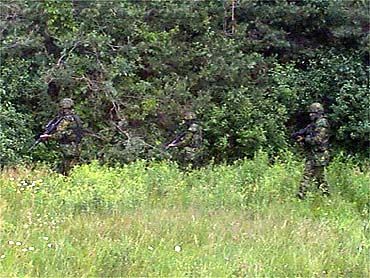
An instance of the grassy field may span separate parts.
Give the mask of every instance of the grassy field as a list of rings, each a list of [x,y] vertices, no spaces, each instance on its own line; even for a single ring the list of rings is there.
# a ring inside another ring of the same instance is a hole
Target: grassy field
[[[173,164],[166,162],[148,162],[141,161],[121,167],[106,167],[93,163],[76,168],[69,177],[63,177],[43,167],[38,167],[34,170],[24,167],[2,170],[0,177],[0,277],[28,277],[35,276],[52,277],[65,276],[69,277],[114,276],[134,277],[141,276],[154,277],[195,276],[302,277],[369,277],[369,190],[370,170],[342,157],[336,158],[329,167],[327,174],[332,191],[331,198],[322,197],[315,189],[304,202],[294,198],[304,166],[289,154],[271,164],[264,153],[260,153],[254,159],[241,161],[231,165],[210,166],[201,170],[182,172]]]

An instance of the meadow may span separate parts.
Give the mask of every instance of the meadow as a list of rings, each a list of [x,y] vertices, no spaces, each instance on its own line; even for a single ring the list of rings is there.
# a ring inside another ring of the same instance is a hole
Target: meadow
[[[265,153],[258,153],[254,158],[238,161],[231,165],[211,165],[199,170],[182,171],[172,162],[140,161],[117,167],[104,166],[94,162],[76,167],[69,177],[62,176],[41,165],[32,168],[25,166],[3,169],[0,176],[0,277],[90,277],[94,276],[105,277],[187,277],[367,277],[369,270],[369,190],[370,172],[368,165],[339,155],[335,158],[327,169],[327,176],[332,194],[329,198],[321,196],[314,188],[305,201],[296,200],[295,195],[303,170],[303,162],[295,158],[290,152],[270,161]]]

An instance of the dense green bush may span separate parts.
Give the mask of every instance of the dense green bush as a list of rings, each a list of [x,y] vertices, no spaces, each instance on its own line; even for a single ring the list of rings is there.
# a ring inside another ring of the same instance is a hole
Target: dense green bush
[[[28,145],[29,140],[32,140],[32,136],[28,124],[29,118],[30,117],[20,113],[17,113],[13,107],[4,103],[0,108],[0,116],[1,120],[0,127],[0,159],[1,163],[0,166],[17,162],[20,162],[21,156],[22,154],[25,155],[24,150],[25,150],[24,146]]]
[[[181,113],[190,109],[196,111],[205,129],[208,157],[220,161],[228,161],[247,156],[251,157],[261,147],[271,154],[290,147],[288,136],[292,130],[302,126],[306,123],[305,107],[312,101],[323,101],[333,124],[333,146],[368,155],[369,123],[367,109],[369,105],[368,88],[369,58],[368,42],[369,34],[366,1],[282,1],[238,1],[235,9],[236,31],[234,35],[224,34],[224,25],[230,15],[223,10],[231,1],[62,1],[51,0],[39,1],[4,1],[1,13],[1,91],[1,104],[9,103],[16,118],[28,120],[21,133],[25,134],[41,132],[43,126],[56,112],[56,103],[63,97],[72,97],[88,131],[83,157],[85,161],[95,159],[110,163],[124,163],[140,158],[166,158],[160,150],[162,145],[172,137],[181,119]],[[20,158],[26,153],[27,144],[21,144],[24,149],[3,143],[11,138],[9,133],[3,133],[1,145],[7,148],[0,163],[5,164]],[[124,119],[130,124],[126,135],[118,131],[117,124]],[[33,153],[35,159],[51,159],[40,150]],[[127,142],[127,137],[139,139]]]

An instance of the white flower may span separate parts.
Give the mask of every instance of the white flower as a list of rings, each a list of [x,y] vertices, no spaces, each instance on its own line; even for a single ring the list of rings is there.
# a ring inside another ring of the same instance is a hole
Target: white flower
[[[27,249],[30,251],[34,251],[35,249],[35,248],[31,246]]]
[[[15,244],[14,241],[10,240],[8,242],[9,245],[14,245]]]
[[[47,241],[49,238],[46,236],[44,236],[43,239]]]
[[[177,245],[176,245],[174,249],[176,252],[180,252],[181,250],[181,246]]]
[[[27,252],[29,250],[26,248],[22,248],[23,253],[24,252]]]
[[[47,245],[50,249],[51,247],[52,249],[53,245],[52,243],[48,243]]]
[[[148,250],[153,251],[155,249],[151,246],[148,246]]]
[[[4,259],[6,257],[5,254],[4,254],[0,256],[0,259]]]
[[[21,246],[22,244],[22,242],[17,241],[16,244],[17,246]]]

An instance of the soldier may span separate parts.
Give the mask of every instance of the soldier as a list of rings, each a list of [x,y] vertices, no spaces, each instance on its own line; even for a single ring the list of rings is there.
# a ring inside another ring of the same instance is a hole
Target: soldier
[[[166,149],[177,147],[179,151],[178,152],[179,158],[181,163],[185,165],[189,165],[189,164],[193,167],[199,167],[202,159],[202,145],[203,141],[202,134],[202,130],[199,124],[196,123],[196,117],[195,113],[191,112],[186,112],[184,116],[184,131],[181,133],[172,141],[166,146]]]
[[[310,183],[311,181],[315,182],[324,195],[329,195],[329,188],[324,176],[325,168],[329,161],[329,123],[324,113],[323,106],[319,103],[314,103],[309,106],[309,115],[312,122],[308,126],[301,130],[292,134],[292,137],[298,141],[303,143],[307,154],[304,173],[297,195],[297,198],[304,199]]]
[[[40,136],[41,140],[56,140],[59,144],[60,149],[62,154],[62,161],[58,167],[58,171],[64,175],[68,175],[69,172],[72,167],[77,164],[80,154],[80,142],[82,138],[83,134],[82,127],[82,123],[79,117],[72,109],[74,105],[73,100],[69,98],[65,98],[60,101],[60,110],[56,118],[58,123],[54,131],[50,134],[43,134]]]

